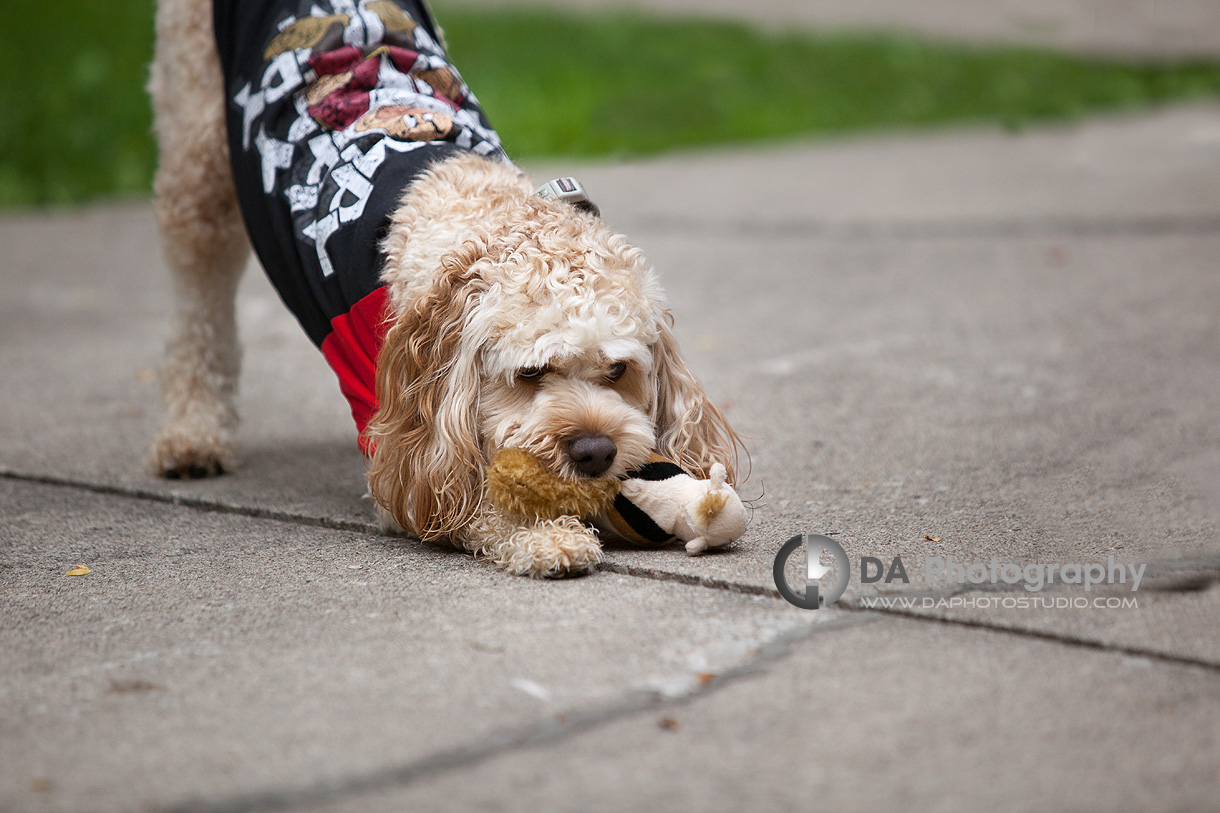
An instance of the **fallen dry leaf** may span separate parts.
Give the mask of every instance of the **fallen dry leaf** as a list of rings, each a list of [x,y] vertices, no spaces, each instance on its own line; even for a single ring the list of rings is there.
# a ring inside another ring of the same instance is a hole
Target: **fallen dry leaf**
[[[926,540],[936,542],[940,542],[943,540],[938,537],[933,537],[925,533],[924,538]]]
[[[117,694],[138,693],[163,690],[164,686],[159,685],[146,681],[138,679],[132,680],[111,680],[108,692]]]
[[[66,575],[73,576],[81,576],[90,574],[92,572],[90,568],[85,565],[80,564],[66,572]]]
[[[680,723],[675,717],[667,715],[661,718],[658,722],[659,727],[665,730],[672,731],[676,731],[680,727]]]
[[[696,678],[700,684],[706,684],[710,682],[715,678],[715,674],[707,672],[701,672],[696,674]]]

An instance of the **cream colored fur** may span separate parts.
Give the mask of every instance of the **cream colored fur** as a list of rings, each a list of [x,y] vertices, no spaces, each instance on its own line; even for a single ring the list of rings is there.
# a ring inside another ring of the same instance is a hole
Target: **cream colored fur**
[[[212,33],[211,6],[207,0],[175,0],[160,4],[156,15],[157,43],[149,82],[161,159],[156,176],[157,212],[166,260],[173,273],[176,302],[161,380],[169,414],[153,445],[152,463],[161,474],[186,477],[211,476],[235,465],[236,394],[240,357],[234,314],[235,291],[249,251],[234,189],[225,137],[222,77]]]
[[[436,165],[410,187],[394,217],[384,245],[389,258],[384,273],[395,315],[377,363],[378,412],[366,430],[376,449],[369,468],[369,487],[385,518],[425,539],[447,539],[524,576],[557,576],[588,570],[602,556],[596,531],[570,517],[524,524],[498,514],[485,499],[484,467],[498,449],[515,446],[533,454],[563,477],[579,476],[567,454],[568,442],[579,433],[609,435],[619,451],[606,477],[620,477],[655,451],[703,477],[718,460],[735,461],[738,440],[683,361],[659,284],[639,251],[597,219],[566,204],[536,197],[533,184],[508,165],[467,154]],[[240,356],[234,320],[234,291],[248,252],[231,179],[223,123],[223,95],[207,0],[161,0],[157,17],[158,40],[151,85],[162,159],[157,176],[158,214],[178,297],[163,376],[169,416],[154,442],[152,465],[165,476],[207,476],[235,466],[236,386]],[[544,373],[530,381],[530,367]]]

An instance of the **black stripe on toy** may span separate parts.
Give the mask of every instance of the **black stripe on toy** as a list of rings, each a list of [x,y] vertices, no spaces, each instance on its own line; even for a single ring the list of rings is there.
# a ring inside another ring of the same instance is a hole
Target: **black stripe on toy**
[[[662,529],[642,510],[620,493],[616,496],[613,504],[614,508],[632,530],[648,542],[660,545],[672,541],[675,537]]]
[[[685,473],[681,467],[670,461],[655,461],[646,464],[637,469],[628,472],[627,477],[647,481],[659,481],[668,479]]]

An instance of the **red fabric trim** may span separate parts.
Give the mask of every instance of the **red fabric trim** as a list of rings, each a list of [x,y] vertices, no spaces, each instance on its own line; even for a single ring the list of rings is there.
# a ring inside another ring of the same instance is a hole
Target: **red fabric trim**
[[[371,455],[372,450],[364,434],[366,427],[378,408],[376,392],[376,359],[390,325],[388,293],[387,288],[381,287],[359,300],[349,311],[331,320],[332,331],[322,342],[321,349],[324,356],[338,377],[341,391],[350,403],[353,418],[360,434],[358,444],[365,455]]]

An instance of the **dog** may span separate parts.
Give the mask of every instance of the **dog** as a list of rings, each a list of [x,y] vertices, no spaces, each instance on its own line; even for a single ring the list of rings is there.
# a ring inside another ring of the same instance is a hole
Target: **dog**
[[[252,245],[277,290],[338,374],[368,460],[368,488],[385,522],[427,540],[448,540],[517,574],[550,578],[586,572],[602,558],[597,531],[574,517],[528,522],[503,516],[485,497],[485,469],[497,450],[519,447],[565,478],[619,478],[657,453],[706,478],[715,462],[728,462],[730,482],[741,441],[684,362],[659,282],[642,254],[589,209],[557,196],[541,196],[508,159],[479,104],[446,56],[442,35],[421,0],[214,0],[160,0],[150,85],[160,157],[155,183],[157,215],[176,295],[162,376],[168,418],[154,439],[151,464],[161,476],[191,478],[217,475],[235,466],[236,395],[240,356],[234,313],[236,289]]]

